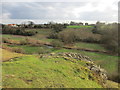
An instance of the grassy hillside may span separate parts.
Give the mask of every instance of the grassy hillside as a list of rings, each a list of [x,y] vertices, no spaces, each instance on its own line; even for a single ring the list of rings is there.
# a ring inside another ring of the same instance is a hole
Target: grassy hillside
[[[0,51],[2,51],[2,60],[5,61],[9,60],[9,59],[17,57],[24,56],[24,54],[16,53],[3,49],[0,48]]]
[[[93,78],[92,73],[88,72],[84,66],[85,62],[81,62],[79,61],[76,63],[72,63],[74,62],[67,61],[63,58],[55,58],[51,57],[43,58],[39,58],[35,56],[31,55],[32,56],[23,56],[19,58],[14,59],[12,62],[4,62],[3,65],[3,87],[10,88],[99,88],[103,87],[100,85],[95,81],[90,79],[89,76],[90,74],[92,79]]]
[[[80,53],[84,55],[88,56],[98,65],[99,65],[106,70],[108,70],[106,71],[110,74],[109,75],[118,71],[118,61],[119,57],[115,56],[114,56],[103,54],[92,52],[88,52],[75,50],[61,49],[59,50],[53,51],[56,52],[75,52]]]

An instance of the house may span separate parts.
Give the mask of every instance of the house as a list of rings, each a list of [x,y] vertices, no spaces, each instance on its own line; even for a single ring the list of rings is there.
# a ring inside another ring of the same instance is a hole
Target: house
[[[15,24],[8,24],[8,26],[15,27],[19,27]]]

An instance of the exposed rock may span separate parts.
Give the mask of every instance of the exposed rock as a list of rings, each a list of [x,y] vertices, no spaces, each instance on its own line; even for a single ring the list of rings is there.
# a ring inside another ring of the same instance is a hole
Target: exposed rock
[[[107,75],[106,71],[95,64],[94,63],[88,56],[85,56],[78,53],[50,53],[52,54],[47,55],[49,54],[42,56],[44,57],[53,56],[57,58],[62,57],[66,60],[68,60],[74,63],[76,63],[77,60],[78,62],[78,60],[87,62],[86,63],[86,67],[92,72],[96,75],[97,75],[97,78],[101,80],[99,82],[103,83],[104,84],[105,84],[107,79]],[[76,61],[75,60],[72,59],[76,59]],[[57,63],[59,62],[54,62]]]

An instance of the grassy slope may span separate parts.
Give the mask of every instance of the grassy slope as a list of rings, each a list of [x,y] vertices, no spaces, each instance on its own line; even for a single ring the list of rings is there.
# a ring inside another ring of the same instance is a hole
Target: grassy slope
[[[5,61],[9,60],[9,59],[17,57],[24,56],[24,54],[15,53],[10,51],[6,50],[0,48],[0,51],[2,51],[2,60]]]
[[[61,50],[57,50],[53,52],[75,52],[80,53],[84,55],[88,56],[93,60],[94,60],[95,63],[99,65],[106,70],[107,70],[108,73],[111,74],[115,72],[117,72],[118,68],[118,57],[117,56],[113,56],[105,54],[96,53],[92,52],[88,52],[75,50],[59,49]]]
[[[27,88],[41,88],[58,87],[81,88],[100,88],[101,86],[94,81],[88,79],[88,75],[91,73],[89,73],[83,69],[82,70],[84,62],[81,62],[73,63],[69,61],[67,61],[62,58],[44,58],[40,59],[34,56],[26,56],[19,58],[15,59],[15,61],[11,62],[4,62],[3,65],[3,87],[10,87],[14,88],[18,87]],[[76,71],[79,69],[81,71]]]

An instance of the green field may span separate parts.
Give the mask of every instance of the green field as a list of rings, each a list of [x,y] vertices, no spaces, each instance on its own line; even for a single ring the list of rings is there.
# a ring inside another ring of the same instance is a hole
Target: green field
[[[67,28],[92,28],[94,26],[81,25],[83,26],[73,25],[69,25],[71,26],[67,26]]]
[[[3,38],[9,38],[10,39],[19,41],[25,39],[25,37],[24,36],[14,35],[7,34],[3,34],[2,37]]]
[[[42,50],[43,51],[45,51],[50,52],[54,50],[53,48],[51,49],[44,46],[38,47],[26,45],[7,45],[8,47],[15,48],[22,48],[26,54],[35,54]]]
[[[75,46],[79,48],[84,48],[89,49],[98,50],[105,51],[106,50],[103,46],[99,44],[91,43],[79,42],[80,43],[76,43]]]
[[[23,88],[59,88],[101,88],[101,85],[97,84],[95,81],[91,80],[88,79],[88,75],[92,75],[92,74],[80,68],[84,68],[83,66],[84,62],[81,62],[73,63],[69,61],[67,61],[62,58],[44,58],[40,59],[34,56],[25,56],[23,57],[22,57],[15,59],[11,62],[7,62],[3,63],[3,74],[2,72],[3,78],[3,87],[8,88],[18,88],[16,87]],[[80,69],[80,72],[76,70],[79,69]],[[59,63],[56,63],[57,62]]]

